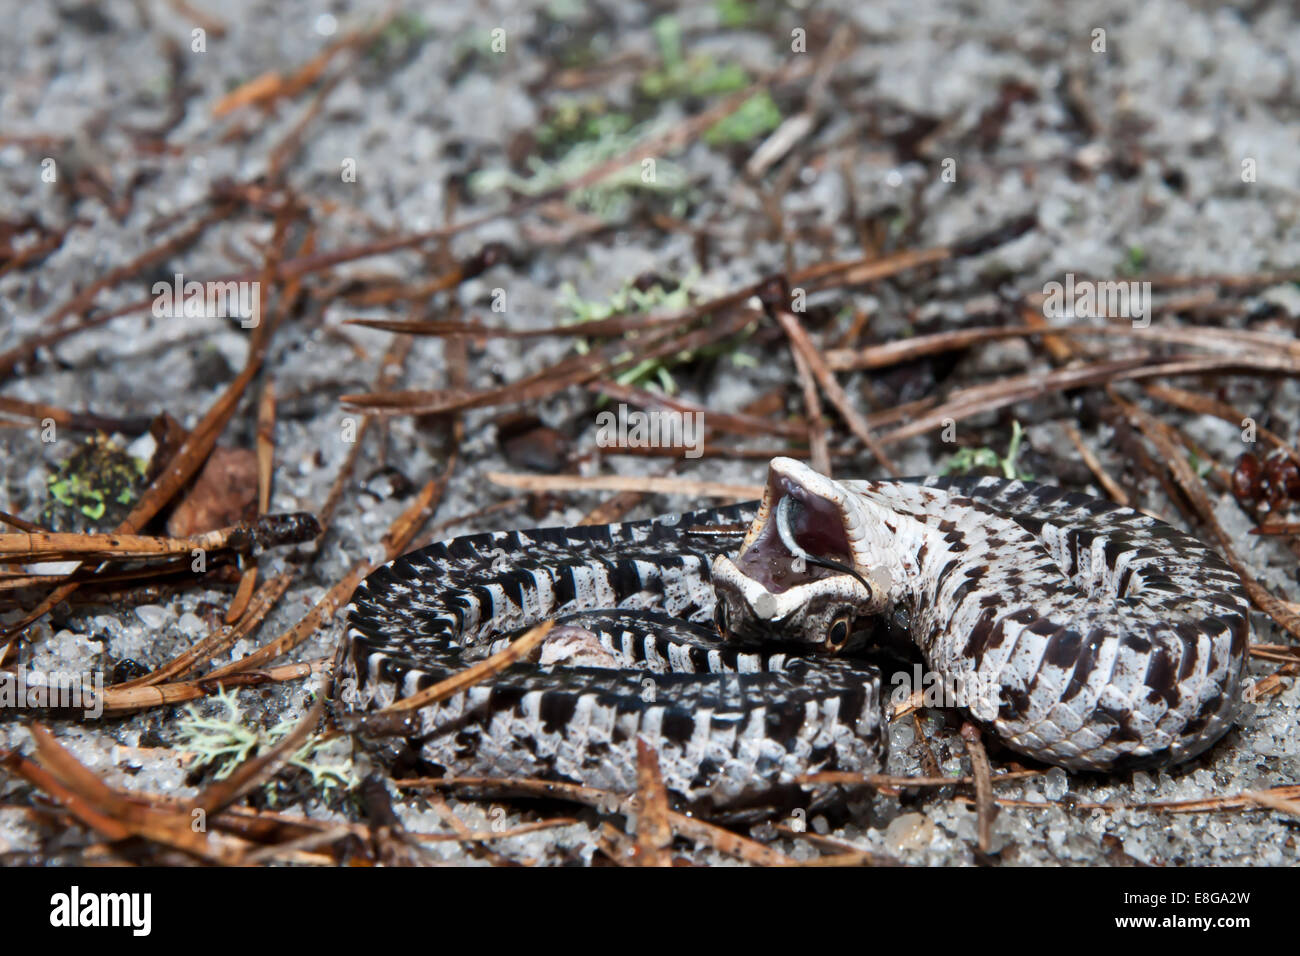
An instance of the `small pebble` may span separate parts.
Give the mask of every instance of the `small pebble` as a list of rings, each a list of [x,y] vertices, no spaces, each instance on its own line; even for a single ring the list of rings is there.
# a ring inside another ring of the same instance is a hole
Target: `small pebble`
[[[156,630],[163,628],[167,622],[169,614],[167,610],[157,605],[143,605],[136,608],[136,614],[146,627]]]
[[[1069,783],[1068,776],[1062,768],[1054,767],[1044,775],[1043,781],[1044,793],[1047,800],[1054,802],[1060,800],[1068,789]]]
[[[930,844],[935,832],[935,825],[921,813],[905,813],[894,819],[886,829],[885,840],[891,852],[896,853],[926,849]]]

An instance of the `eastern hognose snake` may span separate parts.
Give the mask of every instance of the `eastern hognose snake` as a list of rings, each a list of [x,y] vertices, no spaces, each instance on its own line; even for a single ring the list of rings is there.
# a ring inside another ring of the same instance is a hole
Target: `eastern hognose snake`
[[[638,735],[658,749],[666,786],[692,803],[709,807],[740,805],[817,770],[880,771],[888,741],[880,672],[853,652],[870,640],[872,621],[903,620],[926,663],[955,689],[957,705],[1006,747],[1037,760],[1083,771],[1186,760],[1213,744],[1230,728],[1249,636],[1248,607],[1237,577],[1215,553],[1185,533],[1134,510],[1054,487],[990,478],[929,478],[911,481],[834,481],[791,459],[773,459],[763,502],[619,524],[470,535],[408,554],[373,573],[355,593],[335,681],[337,711],[350,716],[390,704],[481,659],[530,626],[551,617],[557,622],[537,661],[522,662],[465,692],[414,712],[401,739],[380,746],[458,774],[544,776],[626,791],[634,786]]]

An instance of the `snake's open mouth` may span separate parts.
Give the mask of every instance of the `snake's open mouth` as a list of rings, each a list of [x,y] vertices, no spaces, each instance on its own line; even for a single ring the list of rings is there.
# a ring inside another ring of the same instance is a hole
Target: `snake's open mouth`
[[[847,573],[857,577],[847,530],[847,514],[840,503],[817,494],[783,474],[772,470],[764,499],[763,514],[735,563],[741,572],[773,593],[782,593],[794,587],[827,577]]]
[[[850,636],[854,617],[878,611],[888,599],[890,583],[863,560],[868,553],[865,519],[853,495],[837,482],[790,458],[773,458],[762,502],[735,559],[719,554],[712,563],[712,580],[718,599],[714,617],[720,632],[741,639],[794,641],[824,645],[838,651]]]

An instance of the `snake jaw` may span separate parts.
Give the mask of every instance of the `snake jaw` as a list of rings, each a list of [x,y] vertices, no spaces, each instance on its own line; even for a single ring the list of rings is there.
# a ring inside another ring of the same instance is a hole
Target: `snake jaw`
[[[729,631],[737,636],[763,639],[780,638],[832,645],[826,636],[830,621],[838,616],[872,614],[882,609],[889,599],[889,574],[865,561],[865,521],[856,499],[838,484],[793,459],[777,458],[771,464],[763,501],[735,559],[720,555],[713,563],[713,582],[719,601],[725,603]]]

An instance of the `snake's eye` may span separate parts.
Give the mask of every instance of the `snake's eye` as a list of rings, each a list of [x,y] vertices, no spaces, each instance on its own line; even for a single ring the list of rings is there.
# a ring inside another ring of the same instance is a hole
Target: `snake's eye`
[[[725,601],[719,599],[716,604],[714,615],[714,623],[720,635],[726,637],[728,633],[727,624],[727,609]]]
[[[842,650],[846,644],[851,632],[851,615],[844,614],[836,618],[832,623],[827,633],[827,638],[826,642],[829,649],[836,651]]]

